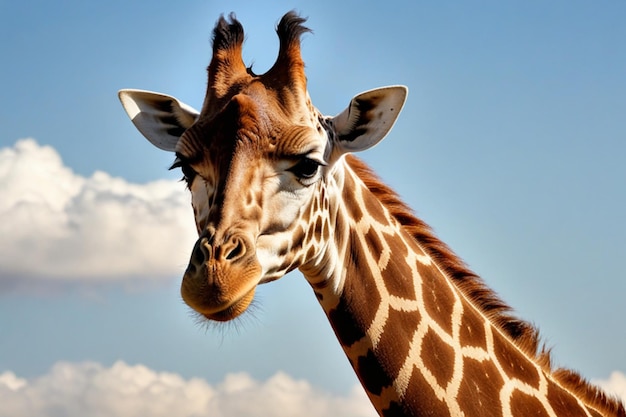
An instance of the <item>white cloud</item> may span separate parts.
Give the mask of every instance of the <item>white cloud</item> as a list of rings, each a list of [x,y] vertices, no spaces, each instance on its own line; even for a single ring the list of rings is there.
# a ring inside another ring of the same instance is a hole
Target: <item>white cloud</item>
[[[19,279],[20,283],[47,282],[100,282],[114,280],[156,280],[180,276],[186,265],[190,251],[196,238],[189,198],[182,184],[176,181],[161,180],[145,184],[133,184],[102,172],[96,172],[88,178],[77,175],[64,165],[57,151],[48,146],[41,146],[31,139],[22,139],[12,147],[0,149],[0,275],[5,285],[8,278]]]
[[[75,417],[90,416],[145,417],[173,416],[182,417],[200,416],[223,417],[285,417],[290,416],[313,417],[330,416],[355,417],[374,417],[376,414],[361,387],[357,386],[346,396],[337,396],[314,388],[305,380],[296,380],[283,373],[278,373],[263,383],[244,373],[230,374],[219,384],[213,386],[200,378],[185,379],[174,373],[156,372],[141,365],[131,366],[119,361],[108,369],[96,363],[72,363],[58,362],[47,375],[30,380],[19,378],[9,371],[0,375],[0,417],[28,417],[36,415]]]
[[[599,386],[607,392],[614,395],[622,400],[622,401],[626,406],[626,375],[618,371],[614,371],[607,380],[593,380],[594,383]]]
[[[75,363],[57,362],[47,374],[31,379],[20,378],[10,371],[0,373],[0,417],[28,417],[36,415],[72,417],[109,417],[161,417],[191,417],[200,416],[223,417],[323,417],[331,416],[354,417],[376,417],[375,412],[361,387],[357,385],[346,395],[335,395],[311,386],[306,380],[297,380],[281,371],[265,381],[256,380],[246,373],[227,374],[221,383],[212,385],[199,378],[186,379],[175,373],[157,372],[142,365],[131,366],[119,360],[109,368],[93,362]],[[604,389],[626,401],[626,375],[614,371],[607,380],[593,381]]]

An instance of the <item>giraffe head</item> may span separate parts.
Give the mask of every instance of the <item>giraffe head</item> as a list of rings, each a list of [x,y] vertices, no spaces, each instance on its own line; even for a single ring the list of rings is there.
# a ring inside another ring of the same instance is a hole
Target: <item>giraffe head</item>
[[[274,280],[312,260],[330,233],[328,228],[323,232],[315,227],[328,209],[328,180],[339,167],[343,155],[372,147],[389,132],[404,103],[407,89],[399,86],[382,88],[357,95],[343,112],[334,117],[323,116],[312,106],[307,93],[304,66],[300,52],[300,36],[308,30],[303,24],[305,20],[292,12],[284,15],[277,28],[280,44],[278,58],[270,70],[259,76],[245,66],[241,56],[244,33],[241,25],[231,14],[230,19],[219,18],[213,33],[213,54],[208,70],[208,87],[202,110],[198,112],[171,96],[139,90],[122,90],[119,94],[122,104],[138,130],[156,147],[175,153],[174,167],[180,167],[191,194],[196,226],[199,235],[182,281],[181,292],[185,303],[208,319],[221,321],[230,320],[245,311],[252,300],[258,284]]]

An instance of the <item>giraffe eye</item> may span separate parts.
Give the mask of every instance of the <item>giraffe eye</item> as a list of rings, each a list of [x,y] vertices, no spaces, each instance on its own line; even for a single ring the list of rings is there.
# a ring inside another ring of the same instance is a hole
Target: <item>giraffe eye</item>
[[[308,180],[313,178],[317,174],[320,164],[320,163],[312,159],[304,157],[295,165],[291,168],[289,170],[300,179]]]
[[[183,174],[183,178],[182,179],[186,182],[189,187],[193,181],[193,180],[197,174],[188,164],[184,162],[178,157],[169,169],[180,168]]]
[[[192,182],[196,175],[196,173],[192,168],[187,165],[181,165],[181,170],[183,174],[183,178],[189,185]]]

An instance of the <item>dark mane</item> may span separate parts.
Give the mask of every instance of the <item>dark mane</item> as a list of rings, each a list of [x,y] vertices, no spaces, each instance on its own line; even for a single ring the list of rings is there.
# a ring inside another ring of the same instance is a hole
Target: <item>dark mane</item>
[[[464,262],[443,242],[437,238],[431,228],[423,221],[415,216],[413,212],[389,186],[385,185],[367,165],[356,157],[348,155],[346,159],[351,168],[385,207],[422,246],[454,283],[494,325],[505,334],[523,351],[564,387],[581,398],[591,407],[608,414],[626,416],[626,412],[623,404],[587,381],[575,372],[565,369],[552,369],[549,349],[540,343],[539,331],[531,324],[515,316],[511,308],[500,299],[495,292],[488,287],[480,277],[470,270]]]

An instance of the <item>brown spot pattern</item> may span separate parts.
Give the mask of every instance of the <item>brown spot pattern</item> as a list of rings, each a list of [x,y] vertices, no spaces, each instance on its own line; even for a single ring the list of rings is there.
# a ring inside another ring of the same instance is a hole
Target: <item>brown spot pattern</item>
[[[430,318],[445,330],[448,334],[452,334],[452,318],[451,313],[453,310],[455,299],[451,289],[437,270],[417,262],[416,267],[422,280],[422,294],[424,298],[424,304]]]
[[[488,361],[479,361],[468,359],[464,363],[464,377],[458,392],[457,398],[461,408],[465,412],[467,416],[502,416],[502,406],[499,399],[499,391],[503,384],[503,380],[494,364]]]
[[[505,337],[498,333],[494,334],[494,348],[495,360],[499,363],[508,378],[520,380],[536,389],[539,389],[540,378],[537,367],[533,364],[517,349],[511,347],[510,343]]]
[[[316,296],[323,302],[336,296],[337,302],[326,312],[339,339],[365,387],[373,397],[383,396],[392,387],[398,386],[398,396],[375,401],[382,416],[433,415],[440,416],[473,415],[498,416],[505,412],[501,399],[506,386],[511,392],[506,405],[515,416],[547,416],[553,413],[570,416],[587,415],[574,395],[540,371],[532,346],[537,346],[534,328],[510,315],[507,307],[432,232],[421,220],[417,219],[395,193],[376,178],[367,167],[355,158],[348,156],[342,166],[344,176],[340,186],[313,198],[308,213],[301,216],[290,239],[275,248],[283,263],[274,270],[293,268],[294,258],[306,263],[317,255],[320,244],[334,238],[335,257],[341,265],[332,271],[346,280],[338,293],[328,297],[329,289],[322,278],[316,277]],[[279,55],[271,70],[259,76],[245,67],[241,55],[244,36],[243,27],[234,17],[219,19],[213,33],[213,53],[208,72],[207,96],[198,122],[184,134],[179,143],[179,152],[199,174],[210,179],[215,191],[203,204],[212,207],[194,207],[199,233],[205,233],[234,217],[243,224],[254,223],[262,216],[261,180],[254,175],[260,155],[276,154],[295,155],[306,145],[306,138],[324,126],[333,138],[332,120],[321,117],[308,98],[299,38],[307,29],[302,18],[291,11],[280,20],[277,30],[280,40]],[[626,415],[623,407],[602,397],[578,378],[564,378],[558,382],[565,386],[579,388],[585,401],[620,416]],[[363,124],[378,111],[375,105],[382,95],[357,101],[354,108]],[[331,196],[334,204],[341,205],[337,219],[328,220]],[[364,132],[357,129],[341,139],[351,141]],[[228,280],[220,290],[226,290],[238,280]],[[235,195],[235,191],[240,192],[251,184],[252,192]],[[238,170],[249,176],[240,178],[230,173]]]
[[[445,388],[452,379],[454,367],[454,352],[453,348],[441,340],[442,339],[431,330],[427,332],[422,341],[421,357],[425,366],[433,375],[437,381],[438,385]]]
[[[550,415],[543,404],[535,397],[524,393],[520,391],[515,391],[511,394],[510,405],[511,413],[513,417],[550,417]],[[567,414],[568,417],[575,417],[575,414]]]

